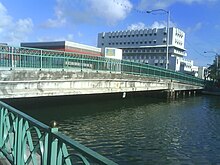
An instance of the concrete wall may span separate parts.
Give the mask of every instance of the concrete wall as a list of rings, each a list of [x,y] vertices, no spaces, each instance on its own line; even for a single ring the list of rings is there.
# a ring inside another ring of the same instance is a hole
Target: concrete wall
[[[86,72],[78,72],[58,70],[57,71],[43,70],[45,71],[33,70],[6,70],[0,72],[0,98],[8,98],[31,97],[49,96],[68,95],[95,94],[104,93],[127,92],[139,91],[160,90],[184,90],[201,89],[201,87],[184,84],[182,84],[175,82],[171,82],[170,80],[155,78],[149,78],[118,73]]]

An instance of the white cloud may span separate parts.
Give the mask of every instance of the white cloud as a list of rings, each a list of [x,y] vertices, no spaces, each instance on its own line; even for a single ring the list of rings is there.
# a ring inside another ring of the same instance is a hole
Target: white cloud
[[[136,30],[150,28],[162,28],[167,27],[167,22],[165,21],[160,22],[156,21],[151,25],[145,25],[145,24],[141,22],[134,24],[129,25],[127,28],[129,30]],[[172,22],[171,21],[169,26],[172,27],[176,27],[175,23]]]
[[[129,25],[127,28],[129,30],[138,30],[147,28],[145,24],[141,22],[138,23]]]
[[[73,34],[67,34],[67,35],[63,37],[51,36],[46,36],[38,38],[39,43],[40,42],[53,41],[73,41],[74,39],[74,38]]]
[[[0,38],[1,42],[5,42],[11,44],[19,43],[23,40],[25,40],[29,37],[27,37],[32,31],[33,27],[33,23],[31,19],[29,18],[14,20],[7,12],[7,10],[4,5],[0,2]]]
[[[55,9],[55,19],[48,19],[46,23],[45,22],[44,27],[58,27],[63,25],[67,23],[78,24],[82,23],[97,24],[102,24],[104,23],[109,25],[113,25],[122,20],[126,18],[127,14],[131,11],[132,7],[132,5],[129,0],[117,0],[117,3],[112,0],[76,0],[72,1],[68,0],[57,0],[57,3]],[[121,4],[122,3],[126,6],[117,5]]]
[[[200,22],[197,23],[192,27],[187,28],[186,31],[188,33],[196,32],[197,31],[201,29],[203,24]]]
[[[143,10],[146,9],[152,9],[163,8],[163,9],[168,7],[172,5],[173,4],[178,2],[187,4],[198,3],[198,4],[205,3],[217,2],[219,0],[159,0],[155,2],[155,0],[141,0],[138,6],[139,6],[139,8]]]

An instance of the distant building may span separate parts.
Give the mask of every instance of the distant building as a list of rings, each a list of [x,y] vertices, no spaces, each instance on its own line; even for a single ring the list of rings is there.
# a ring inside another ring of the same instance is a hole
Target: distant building
[[[93,47],[95,46],[90,46],[73,42],[65,41],[54,41],[52,42],[32,42],[20,43],[21,47],[27,47],[32,48],[47,49],[56,50],[60,51],[71,52],[75,54],[82,55],[82,54],[85,55],[100,56],[102,55],[101,50],[101,48]]]
[[[158,29],[153,29],[129,30],[122,31],[108,32],[103,32],[98,34],[98,48],[108,47],[112,47],[119,48],[123,50],[123,59],[128,60],[135,62],[139,62],[153,65],[158,66],[165,68],[166,64],[166,44],[167,32],[166,28],[162,28]],[[185,33],[181,30],[177,28],[173,27],[169,29],[169,68],[176,71],[180,71],[180,61],[185,61],[181,59],[186,56],[185,47],[184,49]]]
[[[205,79],[207,78],[208,74],[208,72],[207,67],[201,67],[201,65],[198,69],[198,78]]]

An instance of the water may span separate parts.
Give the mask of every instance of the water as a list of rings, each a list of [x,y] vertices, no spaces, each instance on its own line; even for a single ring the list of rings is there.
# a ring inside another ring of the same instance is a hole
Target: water
[[[59,125],[59,130],[88,147],[116,162],[120,164],[150,164],[148,165],[162,164],[220,164],[220,97],[198,96],[173,101],[169,102],[165,100],[146,97],[141,97],[122,99],[99,98],[95,99],[81,97],[77,99],[73,98],[69,98],[61,101],[36,100],[27,102],[19,100],[11,101],[11,103],[43,122],[48,123],[52,120],[58,121]]]

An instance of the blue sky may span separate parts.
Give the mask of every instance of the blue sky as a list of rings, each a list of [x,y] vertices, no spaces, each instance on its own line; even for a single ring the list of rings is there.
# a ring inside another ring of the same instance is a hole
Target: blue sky
[[[220,0],[0,0],[0,42],[5,42],[11,45],[18,46],[20,42],[52,41],[57,40],[65,40],[96,46],[97,44],[97,35],[99,32],[103,32],[141,28],[163,27],[166,26],[166,15],[162,14],[148,14],[142,11],[162,8],[171,12],[171,25],[179,28],[186,33],[186,37],[185,48],[187,49],[188,59],[192,59],[196,65],[203,66],[212,63],[215,54],[210,53],[206,54],[202,53],[205,51],[212,51],[220,53]]]

